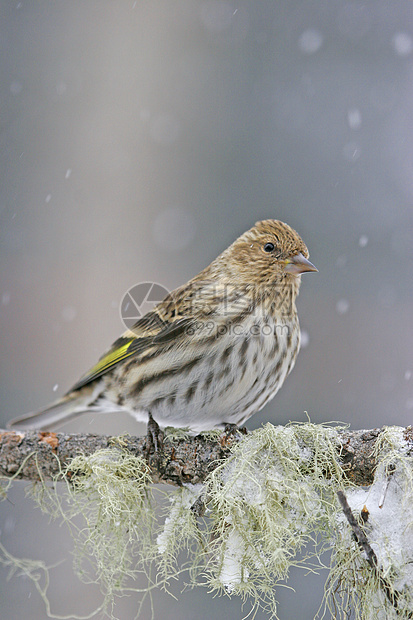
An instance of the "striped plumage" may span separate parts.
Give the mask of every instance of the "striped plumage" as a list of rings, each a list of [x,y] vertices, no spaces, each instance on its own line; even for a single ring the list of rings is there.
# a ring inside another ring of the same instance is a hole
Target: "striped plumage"
[[[298,234],[286,224],[275,220],[266,220],[258,223],[240,237],[204,270],[186,284],[171,293],[149,313],[137,322],[131,331],[125,332],[91,370],[62,398],[44,410],[12,421],[11,427],[45,429],[87,411],[102,412],[125,410],[141,421],[148,421],[148,411],[160,426],[183,426],[195,431],[210,429],[226,423],[241,424],[267,403],[276,393],[293,367],[299,349],[300,333],[295,301],[299,290],[301,272],[317,270],[308,260],[308,250]]]

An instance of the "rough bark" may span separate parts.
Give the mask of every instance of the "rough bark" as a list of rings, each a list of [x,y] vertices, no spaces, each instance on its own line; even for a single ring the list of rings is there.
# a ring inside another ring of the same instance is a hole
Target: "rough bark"
[[[120,446],[133,454],[147,458],[147,437],[117,437],[88,434],[76,434],[28,431],[23,433],[11,431],[0,430],[0,477],[13,477],[26,480],[53,479],[67,466],[74,457],[80,454],[90,455],[99,449]],[[230,449],[234,442],[242,439],[242,433],[223,432],[218,439],[207,439],[201,436],[167,439],[164,444],[162,453],[156,458],[152,456],[148,459],[151,470],[151,476],[154,483],[162,482],[177,485],[184,483],[199,483],[224,459],[230,454]],[[374,456],[374,447],[382,429],[348,431],[339,431],[337,450],[348,477],[352,482],[360,486],[367,486],[372,483],[376,464]],[[413,455],[413,428],[409,426],[403,430],[406,443],[403,453]]]

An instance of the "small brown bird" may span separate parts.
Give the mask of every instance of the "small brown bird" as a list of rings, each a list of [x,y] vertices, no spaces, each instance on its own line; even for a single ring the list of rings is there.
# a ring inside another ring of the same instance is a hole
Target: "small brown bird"
[[[301,272],[318,271],[308,259],[308,250],[301,238],[289,225],[277,220],[260,221],[242,235],[207,267],[187,283],[174,291],[119,338],[99,361],[66,395],[43,410],[14,420],[10,423],[10,427],[45,429],[86,412],[111,412],[126,411],[138,420],[147,422],[150,415],[161,427],[174,426],[187,427],[195,432],[229,424],[242,424],[274,397],[294,365],[299,348],[300,333],[295,301],[300,288]]]

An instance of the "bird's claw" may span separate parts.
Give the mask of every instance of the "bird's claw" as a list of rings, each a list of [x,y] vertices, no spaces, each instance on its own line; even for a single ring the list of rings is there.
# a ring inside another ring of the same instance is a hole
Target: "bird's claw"
[[[224,426],[224,433],[221,437],[221,445],[223,448],[227,448],[231,446],[236,440],[238,434],[247,434],[247,430],[245,426],[239,428],[236,424],[230,423],[226,423]]]
[[[245,435],[248,432],[245,426],[240,427],[236,424],[232,423],[226,423],[224,426],[224,431],[227,436],[231,435],[235,435],[238,432]]]

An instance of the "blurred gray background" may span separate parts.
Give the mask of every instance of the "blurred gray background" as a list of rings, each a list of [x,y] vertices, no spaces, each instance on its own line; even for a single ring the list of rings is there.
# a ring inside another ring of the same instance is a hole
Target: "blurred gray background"
[[[135,283],[154,280],[170,290],[193,276],[256,220],[271,217],[284,220],[299,230],[320,273],[304,275],[298,306],[304,344],[295,369],[276,399],[247,423],[249,427],[310,418],[315,422],[341,420],[356,428],[411,424],[413,409],[412,311],[413,173],[413,9],[410,2],[391,0],[348,2],[341,0],[280,1],[121,0],[12,2],[3,0],[0,5],[0,259],[1,422],[42,406],[65,392],[123,330],[118,308],[123,295]],[[50,596],[55,613],[86,614],[100,602],[98,589],[81,585],[71,571],[71,543],[65,529],[51,524],[24,496],[22,482],[0,506],[1,541],[15,556],[66,562],[55,571]],[[163,594],[155,595],[155,618],[243,618],[240,600],[213,599],[201,590],[182,594],[177,602]],[[44,604],[27,579],[15,578],[5,583],[6,571],[1,570],[1,617],[5,620],[45,619]],[[294,573],[288,582],[298,593],[279,588],[280,618],[312,619],[319,605],[324,579]],[[89,417],[66,425],[69,430],[141,434],[145,429],[126,417]],[[119,600],[115,612],[121,620],[133,619],[138,602],[132,597]]]

